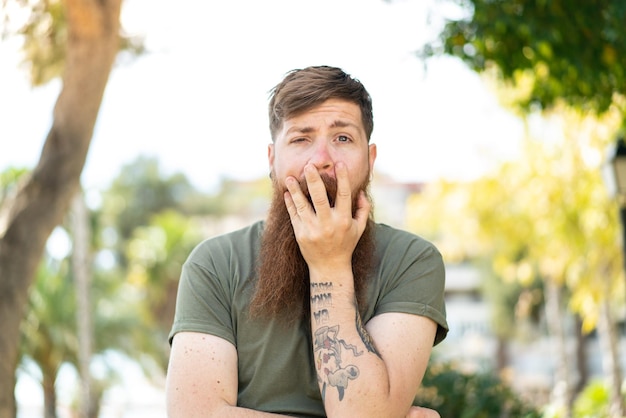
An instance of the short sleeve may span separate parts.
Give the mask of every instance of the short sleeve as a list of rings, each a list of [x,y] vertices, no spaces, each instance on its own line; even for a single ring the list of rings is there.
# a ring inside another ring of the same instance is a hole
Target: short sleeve
[[[175,334],[182,331],[199,332],[215,335],[235,344],[235,338],[231,315],[232,297],[224,280],[224,274],[219,272],[212,260],[212,249],[219,251],[219,248],[212,248],[211,242],[205,242],[195,249],[183,266],[178,289],[175,318],[169,337],[170,345]]]
[[[439,343],[447,336],[448,328],[446,317],[444,296],[445,284],[445,268],[442,256],[434,245],[418,236],[402,231],[383,226],[383,239],[378,241],[378,255],[380,262],[376,279],[379,283],[379,294],[373,295],[375,302],[373,315],[389,312],[399,312],[420,315],[432,319],[438,326],[434,345]]]

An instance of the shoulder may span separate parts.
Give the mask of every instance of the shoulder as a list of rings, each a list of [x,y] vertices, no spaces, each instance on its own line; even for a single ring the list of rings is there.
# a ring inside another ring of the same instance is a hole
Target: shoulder
[[[445,266],[443,258],[440,252],[433,243],[413,233],[397,229],[384,224],[376,224],[376,239],[377,267],[372,280],[375,285],[370,287],[370,298],[375,302],[371,309],[374,316],[389,312],[407,313],[428,317],[438,324],[435,344],[439,343],[446,335],[448,327],[446,320],[444,293],[445,287]]]
[[[442,260],[441,254],[433,243],[414,233],[404,230],[398,229],[382,223],[375,223],[376,250],[380,257],[386,254],[399,254],[410,255],[413,257],[431,257]]]
[[[264,225],[264,221],[259,221],[243,228],[224,234],[208,238],[198,244],[190,254],[186,263],[194,263],[203,264],[217,256],[221,259],[226,255],[230,256],[235,255],[246,256],[252,256],[258,249]]]

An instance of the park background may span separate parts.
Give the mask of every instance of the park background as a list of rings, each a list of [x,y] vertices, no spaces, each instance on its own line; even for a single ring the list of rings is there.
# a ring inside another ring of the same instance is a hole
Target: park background
[[[455,2],[397,0],[180,2],[125,0],[120,19],[131,48],[119,53],[105,92],[81,181],[87,207],[90,230],[92,320],[94,331],[111,338],[93,343],[92,378],[101,384],[101,416],[163,416],[162,371],[167,354],[162,335],[171,320],[171,298],[181,263],[195,241],[262,218],[269,194],[266,155],[269,139],[266,111],[268,92],[289,69],[325,64],[340,66],[364,82],[374,99],[375,127],[372,141],[378,143],[379,155],[373,188],[377,219],[415,232],[434,241],[442,251],[448,267],[447,296],[451,335],[434,353],[433,364],[453,365],[453,372],[443,368],[439,376],[450,377],[476,398],[453,401],[475,407],[492,387],[507,386],[523,404],[536,406],[543,416],[617,416],[611,390],[624,360],[623,340],[617,338],[604,349],[597,327],[608,311],[608,335],[621,336],[624,317],[624,288],[618,203],[607,168],[624,119],[623,64],[616,49],[609,12],[621,23],[625,14],[618,2],[601,2],[605,27],[594,19],[588,28],[578,14],[568,21],[568,8],[517,1],[518,10],[502,10],[500,37],[516,37],[506,22],[507,12],[532,34],[534,20],[565,36],[572,29],[598,39],[600,64],[584,51],[566,51],[583,61],[576,78],[586,81],[585,64],[609,67],[616,74],[606,107],[587,90],[588,100],[567,100],[569,91],[555,88],[557,100],[524,101],[533,79],[542,79],[546,67],[565,59],[547,40],[528,36],[524,55],[532,68],[512,74],[516,86],[506,85],[492,67],[477,73],[459,58],[477,57],[471,46],[426,58],[424,45],[436,44],[447,19],[458,20],[473,15]],[[69,216],[52,232],[42,266],[32,287],[22,333],[23,343],[16,392],[19,417],[42,416],[51,396],[41,389],[45,374],[34,355],[43,346],[55,359],[56,415],[64,418],[80,410],[78,344],[72,264],[75,216]],[[63,86],[53,69],[42,85],[32,88],[32,70],[51,61],[23,60],[24,37],[12,34],[0,43],[0,164],[4,201],[25,173],[36,165],[53,118],[52,108]],[[29,21],[29,14],[15,2],[4,2],[7,33]],[[44,24],[31,32],[30,54],[50,43],[50,28]],[[493,416],[486,406],[470,416]],[[538,15],[524,18],[524,6]],[[476,0],[477,13],[488,6]],[[48,2],[58,13],[61,2]],[[139,339],[122,338],[132,331]]]

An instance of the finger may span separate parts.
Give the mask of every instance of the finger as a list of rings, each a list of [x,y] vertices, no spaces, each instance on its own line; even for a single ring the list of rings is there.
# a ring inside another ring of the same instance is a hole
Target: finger
[[[299,217],[306,217],[312,215],[312,209],[308,201],[304,195],[297,180],[293,177],[288,177],[285,181],[286,186],[288,191],[286,193],[289,197],[289,199],[286,198],[285,203],[292,219]]]
[[[438,412],[432,409],[427,408],[417,407],[418,412],[417,417],[418,418],[441,418],[441,417]]]
[[[423,410],[423,417],[426,418],[441,418],[440,414],[436,411],[431,409],[422,408]]]
[[[434,410],[426,408],[413,406],[409,411],[408,415],[407,413],[407,418],[441,418],[438,412]]]
[[[304,173],[307,186],[313,207],[318,216],[328,215],[330,212],[330,204],[329,202],[326,188],[316,167],[311,164],[307,164],[304,169]]]
[[[335,169],[335,172],[337,180],[337,194],[335,198],[335,207],[339,213],[352,213],[352,204],[351,187],[349,179],[347,167],[344,163],[338,163]]]
[[[286,191],[284,194],[284,199],[285,205],[291,220],[293,221],[298,216],[296,207],[293,200],[290,192]]]
[[[359,191],[359,198],[357,202],[357,207],[354,218],[356,220],[359,227],[359,232],[362,233],[365,229],[369,216],[371,209],[371,204],[364,191]]]

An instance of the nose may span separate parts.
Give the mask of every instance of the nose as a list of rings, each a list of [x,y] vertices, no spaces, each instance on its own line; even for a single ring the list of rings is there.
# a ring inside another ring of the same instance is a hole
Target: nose
[[[329,144],[325,141],[319,141],[319,143],[314,147],[313,152],[309,161],[311,163],[317,168],[319,172],[330,172],[334,166],[333,159],[329,148]]]

